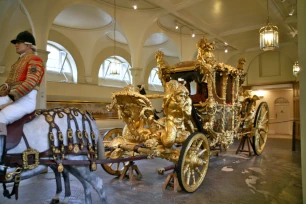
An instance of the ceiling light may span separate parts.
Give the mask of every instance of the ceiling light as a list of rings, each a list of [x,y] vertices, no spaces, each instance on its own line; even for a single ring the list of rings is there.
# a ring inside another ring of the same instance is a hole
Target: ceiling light
[[[228,45],[228,43],[226,42],[223,43],[226,45]]]
[[[228,53],[228,50],[226,48],[224,52],[227,53]]]
[[[133,0],[133,7],[135,11],[137,9],[137,5],[135,0]]]
[[[179,29],[180,25],[181,26],[177,21],[177,20],[174,21],[175,25],[175,29]]]
[[[270,25],[269,18],[269,12],[268,1],[270,0],[267,0],[267,11],[268,15],[267,18],[267,22],[266,26],[262,27],[259,31],[260,37],[260,49],[264,51],[273,50],[279,47],[279,40],[278,31],[278,27],[271,24]]]
[[[194,39],[195,35],[195,34],[193,30],[192,31],[192,35],[191,35]]]

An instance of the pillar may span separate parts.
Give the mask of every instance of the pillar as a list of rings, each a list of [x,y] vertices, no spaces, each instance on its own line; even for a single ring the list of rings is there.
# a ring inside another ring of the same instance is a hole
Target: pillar
[[[304,0],[298,0],[297,3],[297,9],[298,31],[298,53],[300,69],[301,70],[299,74],[300,78],[299,83],[300,81],[300,122],[301,154],[301,163],[302,181],[303,203],[306,203],[306,105],[305,107],[306,101],[306,57],[305,59],[306,53],[306,13],[305,14],[306,8],[306,1]]]
[[[46,82],[46,76],[47,74],[46,65],[48,58],[48,56],[49,52],[45,50],[39,49],[37,49],[37,53],[38,55],[43,61],[45,69],[45,73],[42,81],[40,85],[40,88],[38,92],[37,98],[36,109],[45,109],[46,107],[46,99],[47,95]]]
[[[143,80],[141,80],[141,74],[142,68],[138,68],[134,67],[135,68],[130,68],[131,74],[133,78],[132,83],[132,84],[136,86],[137,85],[143,84]]]

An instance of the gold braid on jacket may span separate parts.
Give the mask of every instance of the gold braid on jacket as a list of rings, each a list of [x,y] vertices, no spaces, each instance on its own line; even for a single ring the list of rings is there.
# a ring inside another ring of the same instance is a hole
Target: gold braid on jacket
[[[34,52],[28,52],[20,57],[17,62],[13,64],[11,68],[7,79],[5,83],[9,84],[10,90],[8,94],[8,95],[11,99],[15,101],[26,95],[33,90],[38,90],[44,74],[44,71],[43,62],[41,58],[34,54]]]

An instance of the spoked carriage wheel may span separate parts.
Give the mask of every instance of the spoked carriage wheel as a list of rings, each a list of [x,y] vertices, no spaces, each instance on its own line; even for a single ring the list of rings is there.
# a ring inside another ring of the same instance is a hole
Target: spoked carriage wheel
[[[261,102],[256,112],[254,123],[254,128],[256,128],[254,137],[253,138],[253,148],[256,155],[260,155],[262,152],[265,146],[267,140],[269,128],[269,113],[268,104],[265,102]]]
[[[209,144],[207,138],[204,134],[196,132],[192,134],[187,138],[182,147],[179,158],[177,169],[176,168],[178,180],[181,188],[187,192],[192,192],[196,191],[203,181],[207,172],[208,167],[209,163],[210,153],[210,149]]]
[[[111,175],[117,176],[121,175],[121,173],[124,168],[124,166],[128,164],[128,162],[119,162],[117,163],[111,163],[101,164],[102,168],[108,173]],[[121,128],[114,128],[105,133],[103,140],[104,141],[110,141],[112,140],[119,135],[123,135],[122,134],[123,129]]]

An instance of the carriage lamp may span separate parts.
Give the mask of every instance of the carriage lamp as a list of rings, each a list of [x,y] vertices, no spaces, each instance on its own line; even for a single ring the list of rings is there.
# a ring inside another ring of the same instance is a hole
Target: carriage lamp
[[[267,0],[267,14],[268,12],[267,22],[266,26],[262,27],[259,31],[260,37],[260,50],[266,51],[273,50],[279,47],[279,40],[278,31],[278,27],[273,25],[269,22],[269,12],[268,1],[270,0]]]
[[[300,69],[298,61],[296,61],[293,66],[293,74],[296,78],[297,77],[300,71]]]

